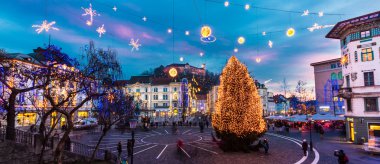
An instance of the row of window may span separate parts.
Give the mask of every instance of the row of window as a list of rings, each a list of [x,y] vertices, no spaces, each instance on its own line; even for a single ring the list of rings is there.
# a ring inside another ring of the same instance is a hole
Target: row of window
[[[163,107],[168,107],[168,103],[163,103]],[[155,107],[158,107],[158,103],[153,103],[154,108]],[[177,107],[177,103],[173,103],[173,106],[176,107]]]
[[[168,95],[163,95],[163,100],[168,100]],[[158,95],[153,95],[153,99],[156,100],[158,100]],[[146,101],[147,99],[147,95],[145,95]]]
[[[375,112],[379,111],[378,102],[378,98],[376,97],[367,97],[365,98],[364,99],[364,108],[366,112]],[[351,99],[348,99],[347,102],[347,111],[352,112],[352,110]]]
[[[338,72],[338,73],[337,75],[335,72],[331,73],[330,77],[331,75],[330,79],[332,80],[336,80],[339,79],[339,80],[343,79],[342,72]]]
[[[366,48],[361,49],[361,60],[362,62],[373,61],[374,59],[374,53],[372,48],[370,47]],[[347,63],[351,62],[348,60],[350,60],[350,56],[346,54],[342,57],[345,58],[344,62]],[[356,50],[354,53],[354,61],[356,62],[360,61],[358,59],[358,53]],[[379,49],[379,55],[380,53],[380,47]],[[332,65],[331,68],[333,68]],[[343,62],[343,59],[342,60]]]
[[[380,34],[380,28],[372,28],[372,29],[359,32],[357,32],[347,35],[343,40],[342,38],[341,43],[342,47],[348,44],[349,42],[357,40],[365,39],[370,38],[374,36],[379,36]]]
[[[153,92],[158,92],[158,88],[153,88]],[[168,92],[168,88],[163,88],[163,92]],[[140,89],[136,89],[136,92],[141,92],[141,90]],[[174,89],[173,87],[173,91],[177,91],[177,90],[176,86]],[[148,88],[145,88],[145,92],[148,92]],[[131,92],[131,90],[129,87],[128,91]]]
[[[375,85],[374,78],[374,72],[365,72],[363,73],[364,77],[364,86],[373,86]],[[350,85],[350,78],[348,74],[345,79],[346,79],[346,85],[349,89]]]

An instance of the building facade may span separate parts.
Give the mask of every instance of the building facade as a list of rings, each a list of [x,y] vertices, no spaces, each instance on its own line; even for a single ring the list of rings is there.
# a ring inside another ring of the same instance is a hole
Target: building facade
[[[347,138],[355,143],[365,142],[369,140],[380,139],[380,116],[379,109],[380,87],[380,55],[379,51],[380,37],[380,11],[376,12],[343,21],[337,23],[331,31],[327,34],[326,38],[339,39],[340,41],[342,70],[344,82],[343,87],[338,94],[346,100],[345,104],[346,108],[346,115],[345,113],[346,122]]]
[[[335,114],[344,114],[344,99],[338,97],[339,89],[343,83],[342,66],[340,62],[340,58],[336,58],[334,59],[328,60],[311,63],[314,69],[315,89],[315,94],[318,106],[317,107],[316,112],[322,114],[328,114],[326,113]]]

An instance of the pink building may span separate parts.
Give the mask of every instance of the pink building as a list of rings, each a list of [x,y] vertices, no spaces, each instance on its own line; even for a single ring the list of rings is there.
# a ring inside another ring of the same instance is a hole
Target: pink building
[[[321,113],[330,113],[334,114],[334,112],[337,114],[342,114],[343,110],[343,106],[344,104],[343,99],[337,97],[339,89],[343,82],[342,69],[340,62],[340,58],[333,59],[312,63],[311,64],[314,68],[315,85],[315,89],[316,99],[318,102],[318,107],[319,105],[318,112]]]

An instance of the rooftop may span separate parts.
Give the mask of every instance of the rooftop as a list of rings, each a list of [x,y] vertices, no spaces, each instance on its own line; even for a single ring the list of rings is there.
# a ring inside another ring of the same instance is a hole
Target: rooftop
[[[336,58],[334,59],[326,60],[318,62],[312,63],[309,65],[314,66],[330,63],[335,62],[339,62],[340,60],[340,58]]]
[[[370,23],[375,21],[380,20],[380,11],[379,11],[371,13],[346,20],[339,22],[338,22],[326,36],[326,38],[340,39],[343,33],[348,29],[359,26],[361,25]]]

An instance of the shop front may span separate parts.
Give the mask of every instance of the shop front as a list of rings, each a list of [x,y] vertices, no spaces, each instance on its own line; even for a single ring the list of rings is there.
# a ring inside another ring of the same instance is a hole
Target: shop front
[[[376,146],[380,148],[380,122],[376,123],[368,123],[368,146]]]
[[[38,113],[32,112],[27,112],[23,113],[18,113],[16,117],[17,124],[15,125],[18,126],[30,126],[34,124],[36,124],[37,114]]]
[[[347,137],[349,141],[355,142],[355,134],[356,134],[354,126],[354,118],[347,117],[346,119],[346,123],[348,130],[347,129],[348,134],[347,132]]]

